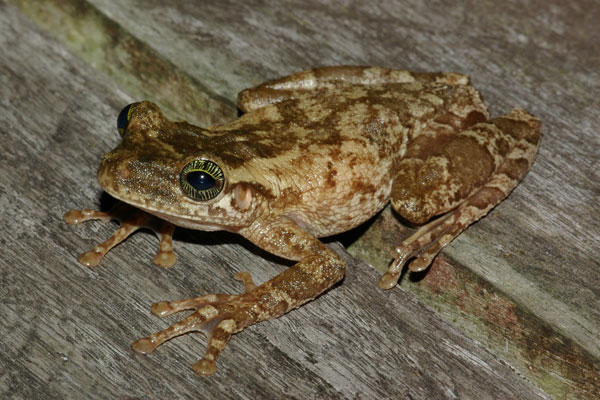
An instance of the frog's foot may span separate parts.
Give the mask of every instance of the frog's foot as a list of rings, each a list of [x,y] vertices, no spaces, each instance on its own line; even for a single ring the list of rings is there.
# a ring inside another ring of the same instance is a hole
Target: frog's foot
[[[193,366],[194,371],[200,375],[213,375],[216,371],[216,360],[228,342],[232,334],[239,331],[257,321],[256,301],[250,293],[256,286],[247,272],[240,272],[234,277],[244,284],[245,292],[240,295],[212,294],[188,299],[169,302],[164,301],[153,304],[151,311],[157,316],[162,317],[186,310],[195,310],[192,314],[162,331],[136,341],[131,346],[134,351],[139,354],[149,354],[166,341],[174,337],[193,331],[203,332],[209,339],[204,357]]]
[[[100,220],[104,221],[117,220],[121,225],[117,231],[106,241],[95,246],[93,249],[82,254],[78,257],[78,261],[83,265],[89,267],[95,267],[100,263],[104,255],[108,253],[112,248],[123,241],[135,231],[142,228],[148,228],[155,232],[160,241],[159,249],[153,261],[157,265],[161,267],[170,267],[174,265],[176,261],[176,257],[173,251],[172,238],[174,227],[171,223],[161,220],[145,212],[123,203],[119,203],[107,212],[94,211],[89,209],[77,210],[72,210],[66,213],[63,218],[68,225],[74,225],[91,220]]]
[[[423,226],[407,239],[402,242],[400,246],[396,247],[392,253],[393,261],[386,272],[379,281],[379,287],[382,289],[389,289],[394,287],[397,283],[404,265],[409,258],[416,257],[409,265],[409,269],[414,272],[422,271],[428,266],[440,250],[464,229],[468,223],[464,226],[457,224],[456,223],[459,210],[457,209]]]

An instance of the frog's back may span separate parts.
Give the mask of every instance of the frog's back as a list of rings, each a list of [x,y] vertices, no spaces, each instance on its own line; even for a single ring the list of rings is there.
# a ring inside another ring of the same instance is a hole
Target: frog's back
[[[330,88],[295,92],[294,96],[249,112],[228,127],[238,130],[242,129],[246,135],[252,132],[253,140],[278,141],[282,144],[304,142],[321,145],[338,145],[345,141],[359,141],[363,139],[386,148],[391,145],[403,143],[409,139],[417,126],[422,125],[449,111],[470,109],[464,103],[479,103],[479,93],[469,85],[450,85],[433,82],[412,82],[363,85],[340,85]]]
[[[446,108],[465,96],[465,91],[476,93],[470,86],[415,82],[379,85],[342,85],[331,88],[297,93],[294,97],[253,110],[226,127],[235,132],[253,154],[250,158],[253,169],[263,171],[263,176],[268,180],[262,185],[275,191],[276,202],[285,203],[285,211],[293,210],[298,220],[312,221],[311,231],[321,236],[343,231],[368,219],[388,202],[394,173],[393,165],[401,159],[412,136],[438,115],[445,113]]]

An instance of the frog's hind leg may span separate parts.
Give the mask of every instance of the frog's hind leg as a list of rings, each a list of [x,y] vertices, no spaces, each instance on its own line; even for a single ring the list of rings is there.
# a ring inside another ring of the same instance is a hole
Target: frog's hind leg
[[[396,285],[403,266],[408,259],[416,257],[409,265],[410,271],[421,271],[427,268],[439,251],[471,224],[484,216],[510,193],[522,179],[534,161],[538,146],[541,124],[535,117],[521,109],[515,109],[505,116],[474,125],[470,128],[458,133],[447,140],[442,149],[420,158],[410,158],[403,160],[392,190],[392,205],[397,212],[410,221],[421,223],[435,215],[447,213],[424,225],[395,249],[393,262],[379,282],[381,288],[388,289]]]
[[[267,105],[294,98],[300,94],[327,88],[331,88],[337,85],[366,85],[400,83],[421,82],[434,82],[451,85],[468,85],[470,81],[468,76],[462,74],[438,72],[433,73],[415,72],[378,67],[352,66],[330,66],[311,69],[266,82],[255,87],[240,92],[237,100],[238,106],[243,112],[247,112],[258,109]]]

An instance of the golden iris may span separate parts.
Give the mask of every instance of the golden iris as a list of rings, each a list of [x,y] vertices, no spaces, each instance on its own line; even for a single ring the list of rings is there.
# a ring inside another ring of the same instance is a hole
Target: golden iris
[[[213,199],[220,193],[223,188],[225,180],[222,170],[217,164],[209,160],[199,159],[187,164],[182,170],[180,174],[180,184],[183,191],[187,196],[195,200],[202,201],[207,201]]]

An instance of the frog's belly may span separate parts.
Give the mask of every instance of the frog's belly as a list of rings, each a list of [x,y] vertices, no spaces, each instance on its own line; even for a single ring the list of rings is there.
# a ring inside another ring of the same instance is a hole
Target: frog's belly
[[[324,189],[322,193],[316,192],[305,194],[304,197],[311,197],[304,200],[312,200],[316,197],[320,197],[322,201],[308,201],[302,203],[314,205],[302,207],[289,214],[298,224],[315,236],[320,237],[328,236],[347,231],[361,224],[369,219],[384,207],[388,202],[391,190],[391,181],[389,184],[381,185],[375,191],[369,192],[345,191],[341,193],[333,193]]]

